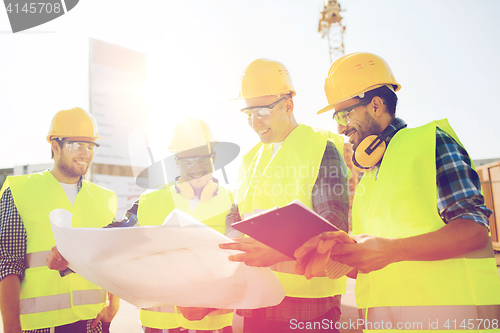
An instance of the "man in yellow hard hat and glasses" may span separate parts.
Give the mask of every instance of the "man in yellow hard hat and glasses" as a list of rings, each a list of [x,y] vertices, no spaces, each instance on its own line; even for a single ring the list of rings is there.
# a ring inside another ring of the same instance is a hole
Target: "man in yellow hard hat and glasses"
[[[403,120],[396,117],[397,92],[400,87],[387,63],[377,55],[366,53],[353,53],[338,59],[331,67],[325,82],[325,90],[329,105],[317,113],[334,110],[333,117],[338,124],[339,132],[348,136],[354,148],[353,163],[366,170],[355,192],[352,213],[355,244],[343,243],[347,235],[340,233],[326,233],[306,243],[299,251],[305,257],[308,251],[331,240],[339,241],[330,250],[330,259],[356,267],[351,276],[356,277],[356,301],[366,330],[402,329],[444,331],[460,329],[476,332],[500,328],[500,283],[488,229],[488,218],[491,212],[484,204],[479,177],[467,152],[446,119],[432,122],[417,128],[407,128]]]
[[[217,142],[214,137],[211,129],[205,121],[195,118],[187,118],[176,125],[169,150],[175,154],[175,158],[180,174],[174,181],[160,189],[143,194],[138,201],[127,212],[123,224],[136,217],[140,226],[151,225],[161,225],[169,214],[175,209],[179,209],[224,235],[226,227],[225,218],[229,211],[234,199],[234,194],[220,185],[218,180],[213,176]],[[233,309],[200,308],[168,306],[146,308],[140,309],[140,318],[145,333],[167,333],[190,332],[218,332],[230,333],[233,317]],[[200,276],[200,285],[204,278]]]
[[[349,204],[346,166],[341,155],[343,139],[326,131],[318,131],[295,120],[293,98],[296,94],[287,68],[279,62],[267,59],[257,59],[248,66],[242,75],[239,98],[244,100],[246,105],[241,111],[249,125],[257,134],[261,141],[244,156],[241,168],[241,184],[238,190],[236,203],[227,219],[229,224],[274,207],[282,207],[297,199],[341,229],[347,231],[348,226],[347,217]],[[221,248],[239,250],[244,253],[231,256],[230,260],[243,262],[253,266],[270,266],[285,289],[286,297],[279,305],[262,309],[238,311],[244,318],[244,332],[294,332],[298,331],[317,332],[337,332],[334,325],[340,318],[340,294],[346,293],[346,276],[332,281],[325,277],[316,277],[309,281],[304,277],[293,272],[294,258],[289,258],[251,238],[236,238],[237,243],[221,245]],[[321,324],[327,322],[327,327]]]
[[[52,156],[54,164],[50,170],[33,174],[8,177],[1,191],[0,210],[0,240],[2,247],[0,258],[0,304],[4,328],[4,332],[33,332],[38,333],[61,332],[102,332],[102,326],[100,321],[109,323],[118,310],[118,299],[110,295],[109,305],[106,305],[106,292],[75,273],[64,276],[51,268],[65,270],[68,264],[57,252],[48,215],[52,210],[62,208],[72,213],[72,227],[103,227],[112,221],[115,215],[117,206],[116,195],[112,192],[82,179],[91,164],[98,145],[94,140],[99,139],[96,122],[93,116],[79,107],[59,112],[53,117],[47,140],[51,144]]]

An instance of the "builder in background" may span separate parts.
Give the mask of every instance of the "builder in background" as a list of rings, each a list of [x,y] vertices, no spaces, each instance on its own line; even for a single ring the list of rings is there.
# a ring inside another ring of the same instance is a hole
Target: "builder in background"
[[[106,306],[106,292],[75,273],[62,277],[58,271],[48,269],[51,265],[60,266],[57,250],[50,252],[55,245],[48,214],[55,209],[64,208],[73,214],[72,227],[103,227],[112,221],[116,213],[116,196],[113,192],[86,181],[82,178],[91,164],[98,145],[94,140],[99,139],[95,119],[87,111],[77,108],[58,112],[53,118],[47,139],[51,145],[54,164],[50,171],[20,176],[9,177],[2,188],[0,204],[0,304],[4,329],[4,333],[17,332],[25,332],[46,333],[55,332],[81,333],[102,331],[101,321],[107,323],[107,327],[118,310],[118,299],[110,295],[109,306]],[[64,263],[59,269],[64,270]],[[46,266],[47,257],[49,267]]]
[[[297,199],[341,229],[347,231],[348,225],[347,219],[349,203],[346,166],[336,145],[342,150],[343,139],[328,132],[319,132],[306,125],[298,124],[294,116],[294,105],[293,98],[296,93],[293,87],[291,78],[283,63],[266,59],[259,59],[252,62],[242,74],[239,99],[244,99],[246,106],[241,110],[248,123],[258,135],[261,141],[244,156],[240,176],[242,181],[238,190],[237,199],[227,219],[228,224],[234,223],[261,211],[275,207],[282,207]],[[248,237],[236,239],[237,243],[221,245],[221,248],[239,250],[245,252],[229,258],[234,261],[240,261],[252,266],[270,266],[284,287],[287,296],[279,305],[255,310],[242,310],[237,312],[244,317],[244,333],[291,332],[301,331],[294,323],[319,322],[323,320],[338,322],[340,315],[340,295],[346,292],[346,277],[331,281],[326,277],[315,277],[310,281],[292,271],[295,261]],[[335,327],[324,329],[315,324],[316,330],[310,329],[306,332],[336,332]],[[335,145],[329,138],[337,139]],[[228,236],[233,235],[230,229]],[[280,261],[287,261],[276,265]]]
[[[354,164],[367,169],[356,191],[353,206],[353,233],[356,244],[339,243],[331,248],[331,259],[357,268],[356,301],[367,329],[427,329],[447,331],[457,329],[478,330],[500,328],[500,283],[488,230],[488,221],[491,211],[485,207],[479,179],[469,156],[446,120],[435,121],[420,127],[408,129],[403,120],[395,116],[397,97],[395,93],[400,87],[386,62],[378,56],[367,53],[354,53],[338,59],[331,67],[325,83],[325,90],[329,105],[317,113],[335,109],[333,116],[338,124],[339,132],[348,136],[355,149]],[[300,262],[318,242],[319,237],[309,242],[296,252]],[[322,234],[322,246],[328,239],[342,240],[347,236],[338,232]],[[302,271],[307,264],[300,265]]]
[[[176,125],[169,150],[175,154],[176,162],[180,171],[180,176],[176,178],[174,182],[158,190],[144,194],[140,197],[138,205],[134,204],[127,214],[130,218],[136,210],[139,224],[143,226],[148,225],[161,225],[166,217],[176,208],[181,210],[219,232],[224,234],[226,228],[225,219],[233,202],[234,194],[219,185],[219,181],[212,176],[216,152],[213,148],[217,143],[207,123],[201,120],[193,118],[189,118]],[[232,331],[233,310],[209,308],[185,308],[170,306],[140,309],[140,317],[145,333],[175,333],[185,329],[207,332],[215,331],[228,333]]]

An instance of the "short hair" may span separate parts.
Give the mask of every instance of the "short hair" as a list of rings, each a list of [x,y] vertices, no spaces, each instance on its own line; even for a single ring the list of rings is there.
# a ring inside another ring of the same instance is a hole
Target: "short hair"
[[[59,138],[55,138],[51,140],[51,142],[55,140],[58,144],[61,149],[63,148],[64,142],[62,142]],[[53,159],[54,155],[54,153],[52,149],[52,143],[51,146],[51,159]]]
[[[391,116],[395,117],[397,103],[398,99],[396,93],[386,86],[384,86],[365,92],[364,97],[359,99],[362,101],[372,101],[373,97],[377,96],[384,100],[384,103],[387,107],[388,111]]]

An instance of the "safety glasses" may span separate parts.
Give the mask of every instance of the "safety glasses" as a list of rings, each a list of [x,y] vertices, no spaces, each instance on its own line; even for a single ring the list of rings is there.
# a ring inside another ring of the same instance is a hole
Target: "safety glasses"
[[[177,160],[180,166],[182,166],[188,168],[195,164],[203,167],[206,166],[210,165],[212,156],[212,154],[209,155],[201,156],[186,157],[182,158],[176,157]]]
[[[80,153],[87,152],[90,154],[95,154],[97,151],[99,146],[97,143],[83,142],[78,141],[58,140],[61,142],[65,143],[66,148],[71,152]]]
[[[367,101],[363,101],[359,103],[340,110],[335,112],[334,111],[333,118],[336,122],[342,126],[347,126],[350,120],[349,115],[355,108],[360,106],[369,104],[372,101],[370,100]]]
[[[281,102],[283,100],[287,99],[287,97],[281,97],[283,98],[279,99],[273,103],[268,105],[260,106],[254,106],[241,109],[243,115],[246,120],[248,121],[251,119],[252,115],[258,119],[260,120],[269,118],[272,116],[272,112],[271,112],[277,104]]]

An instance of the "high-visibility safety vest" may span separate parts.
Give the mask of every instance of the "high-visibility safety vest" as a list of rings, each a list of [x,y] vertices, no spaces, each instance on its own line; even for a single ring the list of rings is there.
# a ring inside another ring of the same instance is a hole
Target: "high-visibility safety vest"
[[[242,181],[237,194],[237,201],[240,214],[245,218],[274,207],[282,207],[297,199],[312,209],[312,193],[319,171],[328,140],[334,139],[334,143],[339,152],[343,152],[343,140],[340,136],[324,131],[315,131],[310,127],[301,124],[288,135],[277,152],[272,157],[273,145],[260,142],[245,155],[240,170]],[[284,288],[286,296],[304,298],[321,298],[344,294],[346,290],[346,277],[331,280],[327,277],[315,277],[309,280],[293,271],[294,261],[287,261],[270,266]],[[336,172],[347,172],[346,166]]]
[[[29,330],[60,326],[82,320],[95,318],[105,305],[106,297],[105,291],[75,273],[61,278],[58,271],[50,270],[46,265],[45,259],[55,243],[49,219],[49,214],[52,210],[60,208],[65,209],[73,214],[71,227],[92,227],[99,228],[111,223],[116,213],[117,202],[115,193],[84,180],[81,188],[72,205],[60,184],[48,170],[41,173],[19,176],[12,176],[7,179],[4,188],[10,187],[14,202],[23,222],[27,235],[27,247],[25,276],[21,284],[20,299],[20,317],[22,329]]]
[[[366,330],[399,329],[426,331],[462,329],[477,332],[482,328],[491,329],[500,327],[500,282],[491,243],[484,248],[453,259],[434,261],[404,261],[391,264],[382,269],[365,274],[358,272],[356,284],[356,300],[359,311],[365,321]],[[411,129],[401,129],[392,139],[385,153],[377,176],[375,170],[365,173],[356,190],[353,205],[353,234],[366,234],[388,238],[404,238],[436,231],[445,225],[437,211],[437,197],[435,151],[436,147],[436,126],[445,131],[461,144],[446,119]]]
[[[159,225],[163,224],[165,218],[176,208],[181,210],[214,229],[222,233],[225,233],[225,219],[233,202],[234,195],[229,191],[220,186],[219,187],[216,195],[206,202],[200,201],[193,211],[190,210],[189,200],[177,193],[174,184],[173,185],[145,194],[140,197],[138,209],[138,221],[141,226],[150,225]],[[171,329],[181,327],[194,330],[215,330],[232,325],[233,314],[233,310],[221,309],[211,312],[203,319],[199,321],[190,321],[183,317],[175,306],[163,306],[159,307],[145,308],[140,310],[140,317],[142,325],[146,327],[160,329]]]

